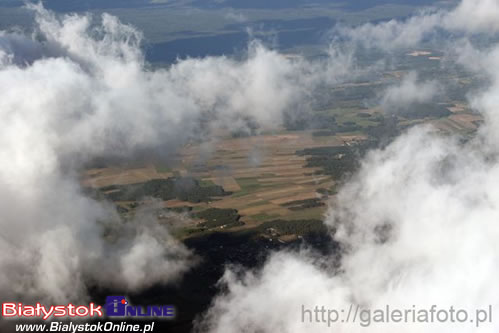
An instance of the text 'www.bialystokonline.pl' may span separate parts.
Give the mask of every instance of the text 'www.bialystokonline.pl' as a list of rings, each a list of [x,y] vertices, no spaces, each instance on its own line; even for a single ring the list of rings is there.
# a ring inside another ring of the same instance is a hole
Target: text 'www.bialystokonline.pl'
[[[93,333],[100,332],[132,332],[141,333],[154,332],[154,322],[148,323],[132,323],[130,324],[125,322],[115,323],[111,322],[85,323],[76,324],[71,322],[67,323],[53,321],[53,322],[46,324],[16,324],[16,332],[65,332],[80,333],[89,332]]]
[[[368,309],[355,305],[351,305],[347,308],[341,309],[328,308],[325,306],[317,306],[309,308],[302,304],[301,311],[301,320],[303,324],[312,323],[324,325],[331,327],[341,324],[355,324],[364,327],[371,327],[375,325],[396,324],[461,324],[471,325],[479,327],[488,323],[492,323],[492,305],[485,308],[470,311],[453,307],[441,308],[435,305],[427,308],[417,308],[415,305],[407,309],[393,308],[387,305],[383,308],[372,309]]]

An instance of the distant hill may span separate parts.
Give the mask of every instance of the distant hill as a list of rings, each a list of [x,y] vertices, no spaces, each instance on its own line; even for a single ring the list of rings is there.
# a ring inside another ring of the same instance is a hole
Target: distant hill
[[[200,8],[224,8],[228,7],[242,9],[272,9],[295,8],[313,6],[337,5],[341,8],[349,10],[361,10],[385,4],[396,4],[416,6],[424,6],[434,4],[440,1],[435,0],[311,0],[217,0],[43,0],[44,5],[48,8],[58,11],[80,11],[111,8],[135,8],[161,6],[190,6]],[[24,0],[0,0],[0,7],[10,7],[21,6]]]

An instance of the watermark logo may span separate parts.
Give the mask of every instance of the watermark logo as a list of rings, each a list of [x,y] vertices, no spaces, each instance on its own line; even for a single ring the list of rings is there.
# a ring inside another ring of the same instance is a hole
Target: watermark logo
[[[483,325],[492,323],[493,315],[493,308],[491,304],[486,308],[471,310],[460,309],[453,306],[447,307],[440,307],[433,305],[428,308],[419,308],[414,305],[410,308],[401,309],[391,307],[387,305],[383,308],[367,309],[360,306],[351,304],[349,308],[345,309],[328,308],[324,306],[316,306],[312,308],[301,307],[301,319],[302,323],[316,323],[327,324],[327,328],[337,324],[357,324],[363,327],[369,327],[377,324],[381,325],[388,324],[443,324],[465,324],[480,327]]]
[[[129,317],[142,318],[150,318],[173,319],[176,317],[176,308],[172,305],[149,305],[147,306],[133,305],[127,300],[125,296],[107,296],[105,305],[103,306],[92,303],[88,305],[74,305],[70,303],[66,305],[45,306],[40,303],[36,303],[36,305],[27,305],[20,303],[7,302],[2,304],[1,311],[1,317],[6,318],[16,318],[20,319],[35,318],[46,320],[65,317],[76,317],[95,318],[107,316],[113,318],[125,318]]]

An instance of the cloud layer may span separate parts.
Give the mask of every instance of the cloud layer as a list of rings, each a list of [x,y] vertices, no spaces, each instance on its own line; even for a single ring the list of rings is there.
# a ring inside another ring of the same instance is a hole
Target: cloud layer
[[[119,287],[125,290],[138,290],[156,283],[167,283],[180,277],[195,262],[189,250],[172,238],[167,227],[158,225],[150,214],[139,214],[135,221],[122,222],[112,206],[87,198],[78,183],[78,173],[86,162],[101,156],[128,157],[138,151],[153,148],[167,153],[193,137],[199,137],[221,128],[244,130],[249,118],[263,128],[276,128],[282,123],[283,112],[304,108],[315,85],[334,82],[348,73],[350,59],[331,52],[331,57],[316,64],[298,59],[291,60],[254,42],[249,47],[247,57],[239,62],[226,57],[182,60],[165,69],[150,69],[140,49],[142,35],[132,27],[122,24],[114,17],[105,14],[97,23],[88,15],[57,16],[38,5],[29,7],[36,13],[37,30],[30,34],[0,31],[0,119],[0,230],[0,300],[34,300],[55,303],[84,301],[90,285]],[[115,229],[119,239],[104,240],[103,236],[107,229]]]
[[[462,52],[457,61],[469,70],[488,78],[491,83],[486,89],[470,97],[470,104],[485,117],[485,124],[474,139],[464,142],[459,138],[443,136],[429,126],[414,127],[382,150],[371,151],[363,161],[361,169],[341,190],[331,205],[325,223],[335,231],[334,239],[340,243],[343,250],[340,267],[330,258],[304,251],[275,253],[261,270],[247,272],[227,271],[221,282],[228,290],[217,297],[209,310],[198,324],[199,331],[210,332],[383,332],[495,332],[499,326],[493,322],[477,328],[475,323],[437,323],[433,324],[395,323],[379,323],[363,329],[359,323],[338,323],[330,329],[326,323],[302,323],[302,306],[311,310],[316,306],[348,312],[350,305],[365,310],[383,309],[388,305],[394,309],[430,309],[433,304],[442,309],[487,309],[490,304],[497,311],[499,301],[496,277],[499,273],[499,248],[496,241],[499,236],[499,193],[495,186],[499,183],[497,110],[499,91],[499,60],[497,43],[479,50],[468,37],[482,33],[489,37],[497,33],[498,1],[463,1],[450,11],[426,11],[403,22],[393,21],[376,25],[371,24],[348,31],[348,35],[370,47],[391,51],[400,47],[416,47],[424,39],[441,31],[459,32],[459,41],[453,40]],[[384,99],[392,104],[427,101],[435,90],[419,86],[415,75],[406,77],[399,86],[390,88]]]

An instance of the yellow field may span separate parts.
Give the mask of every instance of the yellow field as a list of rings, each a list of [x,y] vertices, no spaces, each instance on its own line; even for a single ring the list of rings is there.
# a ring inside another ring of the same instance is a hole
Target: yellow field
[[[305,168],[306,157],[296,155],[296,151],[308,148],[327,146],[338,146],[354,140],[363,139],[359,136],[313,137],[311,131],[301,131],[290,134],[263,135],[255,137],[219,140],[215,143],[211,157],[204,162],[206,170],[190,173],[197,178],[210,180],[224,187],[225,190],[233,192],[231,196],[207,204],[212,207],[238,209],[245,222],[250,225],[263,222],[269,219],[290,217],[298,213],[281,206],[293,201],[317,198],[317,188],[328,188],[333,185],[332,177],[325,175],[314,175],[318,168]],[[185,168],[189,170],[189,163],[199,162],[198,158],[201,147],[192,146],[182,152],[182,159]],[[324,209],[310,209],[310,217],[320,217]],[[216,166],[224,166],[223,171],[217,170]]]
[[[115,168],[110,168],[92,169],[85,172],[83,176],[82,185],[97,188],[112,185],[121,185],[145,182],[146,181],[152,179],[165,179],[173,175],[170,173],[158,173],[154,165],[151,165],[146,167],[133,169]]]

